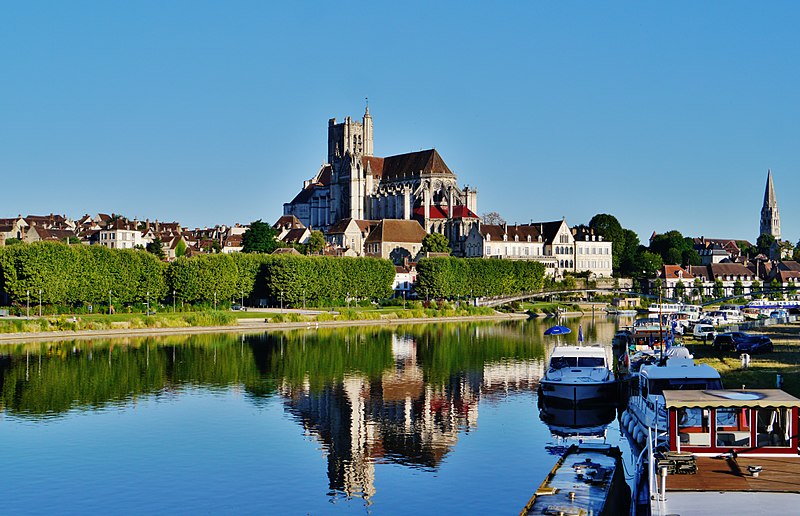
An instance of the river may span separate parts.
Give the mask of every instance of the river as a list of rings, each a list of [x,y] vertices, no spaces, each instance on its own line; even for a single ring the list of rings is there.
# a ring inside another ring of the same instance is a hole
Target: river
[[[234,334],[22,344],[0,347],[0,476],[3,480],[3,512],[9,514],[124,513],[353,514],[518,513],[555,462],[558,439],[540,418],[536,392],[547,350],[558,342],[576,342],[580,324],[587,342],[609,346],[617,324],[610,319],[585,317],[563,321],[574,333],[556,338],[542,335],[553,320],[513,321],[303,330],[243,336]],[[621,442],[615,414],[588,414],[584,423],[604,426],[607,442]],[[574,425],[573,414],[556,414],[550,423]]]

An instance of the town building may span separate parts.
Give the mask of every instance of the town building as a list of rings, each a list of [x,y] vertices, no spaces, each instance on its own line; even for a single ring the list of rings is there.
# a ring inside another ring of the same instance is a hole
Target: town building
[[[410,262],[416,262],[420,256],[422,248],[422,241],[427,234],[420,224],[414,220],[390,219],[383,219],[374,227],[365,241],[365,256],[379,257],[391,260],[396,265],[404,265]]]
[[[591,229],[585,226],[569,227],[564,219],[559,221],[541,222],[518,225],[507,225],[479,224],[471,228],[464,243],[464,256],[502,259],[533,260],[542,262],[545,266],[547,274],[558,278],[567,273],[589,272],[594,277],[610,277],[612,273],[612,243],[595,234]]]

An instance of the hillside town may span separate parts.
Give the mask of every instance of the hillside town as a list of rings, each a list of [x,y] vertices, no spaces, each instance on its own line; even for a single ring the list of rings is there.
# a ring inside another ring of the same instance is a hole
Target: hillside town
[[[328,121],[327,160],[310,179],[304,180],[298,194],[283,206],[283,213],[271,226],[277,242],[275,253],[301,254],[310,252],[327,256],[378,257],[391,260],[397,268],[396,290],[408,293],[414,289],[416,261],[429,254],[423,242],[429,234],[443,235],[453,257],[541,261],[548,276],[556,280],[569,276],[604,278],[621,275],[613,260],[622,245],[587,224],[569,225],[565,218],[509,225],[496,214],[478,216],[478,189],[466,185],[462,187],[440,153],[434,148],[386,157],[375,157],[373,119],[368,106],[360,121],[347,117],[340,123],[334,117]],[[708,295],[740,295],[763,285],[790,287],[798,284],[800,264],[792,258],[796,247],[781,238],[780,219],[772,173],[768,172],[759,230],[769,237],[769,247],[761,249],[746,240],[698,237],[690,238],[694,258],[675,264],[664,258],[655,271],[641,271],[650,288],[661,288],[666,297],[693,299]],[[59,241],[72,245],[97,245],[119,249],[146,249],[171,262],[181,256],[242,252],[247,223],[190,229],[177,221],[141,220],[114,213],[86,214],[76,219],[60,214],[0,217],[0,246],[23,242]],[[309,244],[315,231],[325,238],[320,248],[310,251]],[[654,231],[650,239],[650,249],[659,235]]]

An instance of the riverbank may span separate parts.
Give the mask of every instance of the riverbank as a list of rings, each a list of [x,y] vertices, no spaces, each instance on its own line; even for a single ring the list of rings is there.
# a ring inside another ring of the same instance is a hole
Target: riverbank
[[[395,326],[409,324],[431,324],[457,322],[518,320],[528,319],[528,315],[523,313],[498,313],[489,315],[454,316],[432,317],[364,319],[358,320],[340,320],[285,322],[266,322],[260,319],[239,319],[235,325],[149,328],[137,328],[86,330],[73,330],[18,333],[0,333],[0,345],[39,341],[57,341],[86,339],[163,336],[188,334],[229,333],[258,333],[298,329],[309,329],[357,326]]]
[[[752,332],[766,335],[772,340],[775,350],[771,353],[752,355],[749,368],[743,369],[740,354],[729,352],[715,352],[710,343],[686,342],[697,362],[710,365],[720,372],[724,386],[729,389],[746,388],[776,388],[777,375],[781,375],[784,390],[796,397],[800,397],[800,350],[800,323],[778,324],[752,330]]]

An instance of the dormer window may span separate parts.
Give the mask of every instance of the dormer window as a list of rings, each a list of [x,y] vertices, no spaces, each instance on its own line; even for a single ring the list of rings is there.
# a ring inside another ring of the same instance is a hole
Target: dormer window
[[[519,241],[519,236],[517,235],[516,234],[514,238],[516,243],[517,242]]]
[[[508,240],[508,236],[509,235],[505,234],[503,236],[503,241],[507,241]]]
[[[527,241],[530,242],[531,242],[531,237],[529,234],[527,237]]]

